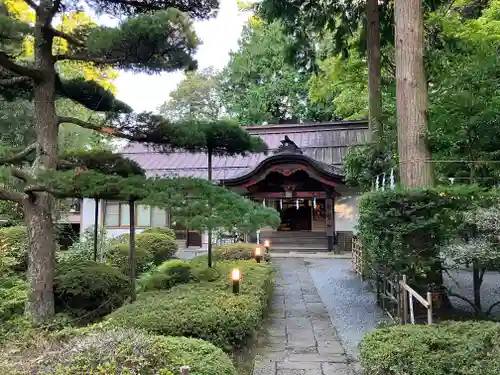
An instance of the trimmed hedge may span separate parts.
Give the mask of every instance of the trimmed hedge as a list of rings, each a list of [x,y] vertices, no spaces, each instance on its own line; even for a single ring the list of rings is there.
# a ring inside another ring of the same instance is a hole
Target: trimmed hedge
[[[26,226],[12,226],[14,227],[0,228],[0,256],[12,258],[15,261],[11,265],[11,269],[16,272],[24,272],[27,270],[28,256],[28,238]]]
[[[142,276],[139,281],[140,291],[164,290],[169,289],[175,286],[175,285],[187,283],[192,279],[191,266],[190,262],[182,260],[171,260],[165,262],[150,272]]]
[[[9,374],[16,375],[36,374],[41,375],[77,375],[100,374],[112,375],[139,374],[149,375],[158,374],[172,375],[178,373],[181,366],[186,365],[190,366],[190,373],[194,375],[238,375],[229,357],[219,349],[209,343],[199,340],[181,337],[149,336],[143,333],[130,330],[112,330],[110,331],[96,331],[85,334],[79,334],[63,344],[54,343],[52,348],[42,348],[42,353],[33,353],[37,361],[24,361],[8,368]]]
[[[105,264],[84,260],[72,260],[63,262],[57,265],[56,270],[54,284],[54,289],[56,308],[57,312],[70,312],[72,315],[79,316],[85,315],[89,320],[106,315],[116,308],[123,304],[128,294],[130,286],[128,278],[117,268]]]
[[[174,230],[170,228],[164,227],[152,227],[154,228],[149,228],[141,232],[142,233],[147,233],[162,234],[167,235],[170,237],[175,240],[176,238],[176,234]]]
[[[178,250],[178,246],[174,238],[167,234],[152,232],[144,232],[136,234],[135,240],[136,248],[141,248],[151,254],[154,265],[159,265],[165,261],[173,257]],[[129,244],[129,234],[124,234],[115,239],[121,243]]]
[[[441,325],[408,325],[376,330],[366,336],[361,345],[361,364],[364,375],[497,375],[500,371],[500,324],[493,322],[449,322]]]
[[[130,246],[127,242],[126,244],[117,244],[111,247],[108,252],[107,255],[108,262],[113,266],[118,268],[126,275],[130,274],[129,258]],[[153,267],[153,258],[151,253],[146,250],[142,247],[136,246],[135,250],[136,256],[136,271],[137,275],[141,274],[147,271]]]
[[[214,248],[213,253],[214,260],[249,260],[253,259],[255,247],[257,246],[256,244],[244,243],[235,243],[226,245],[218,246]],[[265,249],[261,244],[262,254],[264,255],[264,259],[267,260],[269,259],[269,255],[265,253]]]
[[[273,272],[271,266],[265,263],[257,264],[251,261],[241,261],[237,262],[217,262],[216,267],[220,278],[212,282],[191,283],[177,286],[168,291],[143,293],[135,303],[123,307],[110,314],[104,324],[104,326],[141,329],[151,333],[172,336],[183,336],[204,339],[226,350],[243,345],[247,338],[253,335],[260,325],[270,296],[272,292],[273,278]],[[242,273],[242,281],[240,295],[233,295],[232,290],[232,285],[229,277],[232,267],[238,267]]]

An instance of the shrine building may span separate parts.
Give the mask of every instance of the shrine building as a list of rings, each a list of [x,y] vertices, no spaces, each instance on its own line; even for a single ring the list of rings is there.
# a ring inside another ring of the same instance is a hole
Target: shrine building
[[[343,170],[343,161],[349,147],[363,144],[368,141],[368,125],[366,121],[341,121],[335,122],[308,124],[287,124],[250,126],[246,128],[250,134],[261,137],[271,150],[266,154],[252,154],[245,156],[213,157],[212,178],[221,185],[266,206],[275,208],[280,214],[282,222],[278,229],[264,228],[251,237],[252,242],[270,238],[274,251],[330,251],[341,252],[349,249],[351,239],[356,230],[359,192],[345,185]],[[168,177],[183,176],[207,178],[207,156],[203,153],[174,152],[169,154],[163,154],[138,143],[131,143],[120,152],[144,168],[148,176]],[[127,204],[119,202],[101,202],[100,224],[112,237],[128,231]],[[174,226],[164,210],[138,205],[136,222],[138,231],[153,226]],[[206,247],[207,237],[205,233],[199,233],[181,228],[173,228],[178,230],[178,240],[190,247]],[[94,201],[86,198],[83,203],[81,232],[93,224]]]

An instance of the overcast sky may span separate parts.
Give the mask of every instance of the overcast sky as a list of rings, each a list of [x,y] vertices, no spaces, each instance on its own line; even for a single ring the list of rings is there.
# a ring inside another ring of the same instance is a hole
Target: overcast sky
[[[248,14],[242,14],[238,9],[236,0],[220,0],[220,8],[217,18],[202,22],[198,22],[194,24],[197,35],[203,42],[196,55],[199,69],[213,66],[217,69],[223,68],[228,61],[230,51],[237,49],[237,42],[245,23],[248,18]],[[136,112],[147,111],[154,111],[168,99],[168,94],[177,86],[184,74],[180,72],[158,75],[136,74],[125,72],[120,72],[120,76],[114,82],[118,90],[117,95],[119,99],[132,106]]]

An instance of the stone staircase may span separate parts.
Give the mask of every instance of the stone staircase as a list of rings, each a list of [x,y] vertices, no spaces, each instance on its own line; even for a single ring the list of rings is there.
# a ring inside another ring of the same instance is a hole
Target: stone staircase
[[[261,244],[268,238],[271,242],[271,252],[277,253],[300,252],[314,253],[319,252],[328,252],[328,242],[325,232],[293,231],[275,231],[273,232],[261,232]]]

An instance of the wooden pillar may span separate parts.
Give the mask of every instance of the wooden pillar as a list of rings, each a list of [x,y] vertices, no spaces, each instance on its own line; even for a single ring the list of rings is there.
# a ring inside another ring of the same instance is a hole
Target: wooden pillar
[[[334,204],[333,195],[328,195],[325,202],[326,224],[328,243],[328,251],[335,251],[335,225]]]

